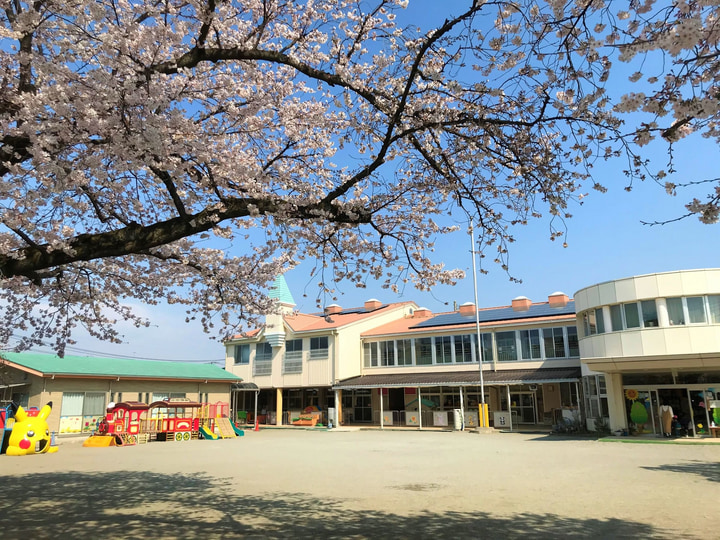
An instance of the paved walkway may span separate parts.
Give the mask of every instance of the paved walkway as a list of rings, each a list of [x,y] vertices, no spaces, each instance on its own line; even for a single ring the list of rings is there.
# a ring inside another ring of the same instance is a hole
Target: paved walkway
[[[720,493],[720,446],[713,444],[630,444],[534,434],[479,434],[456,432],[347,431],[262,429],[233,440],[154,443],[123,448],[88,448],[62,440],[58,454],[18,457],[0,456],[0,530],[3,538],[560,538],[718,538],[717,500]]]

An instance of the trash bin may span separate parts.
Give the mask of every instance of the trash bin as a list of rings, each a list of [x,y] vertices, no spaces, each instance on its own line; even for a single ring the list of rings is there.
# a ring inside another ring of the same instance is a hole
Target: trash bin
[[[462,430],[463,428],[463,414],[461,409],[453,409],[453,426],[454,430]]]

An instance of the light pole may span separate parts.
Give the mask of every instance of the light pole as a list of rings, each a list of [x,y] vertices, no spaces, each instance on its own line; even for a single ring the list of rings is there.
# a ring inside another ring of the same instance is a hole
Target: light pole
[[[477,342],[478,346],[477,348],[479,363],[480,386],[481,392],[481,403],[479,413],[479,419],[478,423],[481,428],[489,427],[488,410],[487,404],[485,403],[484,386],[482,345],[479,320],[478,290],[476,264],[476,259],[474,233],[473,223],[472,219],[469,219],[469,225],[471,240],[471,245],[472,265],[474,289],[475,315]]]

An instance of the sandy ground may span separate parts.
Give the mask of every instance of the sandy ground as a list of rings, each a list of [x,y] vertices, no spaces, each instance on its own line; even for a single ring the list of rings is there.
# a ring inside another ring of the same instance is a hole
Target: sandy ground
[[[29,538],[530,538],[720,538],[720,444],[635,444],[572,439],[541,434],[481,434],[464,432],[297,430],[266,429],[232,440],[155,443],[121,448],[85,448],[78,442],[61,441],[57,454],[19,457],[0,456],[0,537],[4,539]]]

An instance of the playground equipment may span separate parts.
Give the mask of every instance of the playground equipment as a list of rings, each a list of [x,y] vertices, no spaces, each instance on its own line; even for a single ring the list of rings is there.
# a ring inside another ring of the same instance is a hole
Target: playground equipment
[[[108,406],[106,415],[98,424],[97,432],[84,442],[84,446],[91,447],[123,446],[154,441],[170,441],[183,442],[198,439],[202,432],[205,439],[236,437],[229,418],[229,404],[222,402],[211,404],[195,402],[185,398],[175,398],[155,402],[148,404],[133,401],[112,403]]]
[[[16,408],[12,402],[6,406],[0,409],[0,454],[5,453],[9,439],[15,420],[15,414]]]
[[[27,411],[20,405],[14,415],[14,421],[5,452],[8,455],[17,456],[44,453],[55,453],[59,448],[51,445],[51,437],[47,421],[52,409],[52,402],[49,402],[37,412]],[[5,417],[4,424],[8,423]]]

